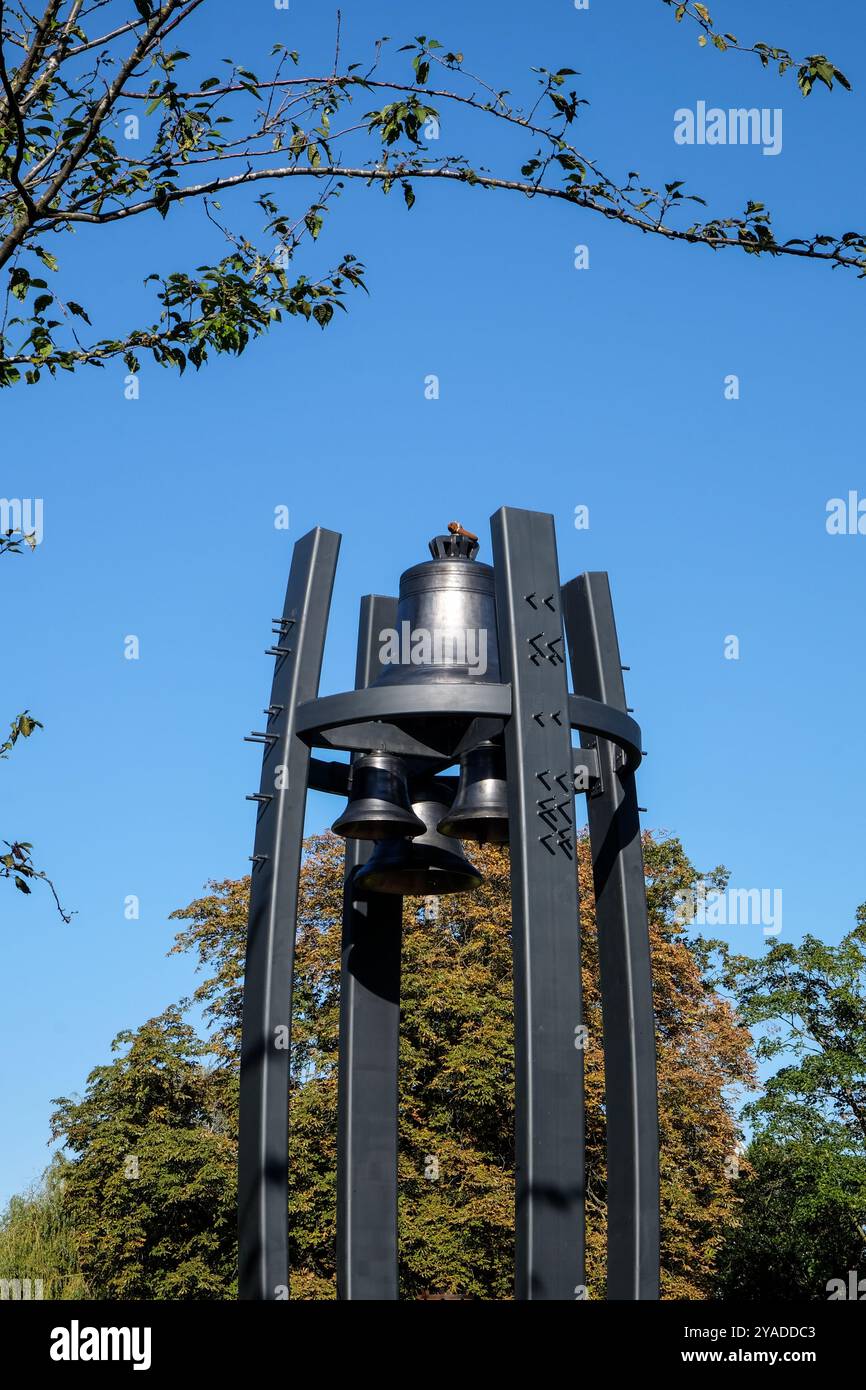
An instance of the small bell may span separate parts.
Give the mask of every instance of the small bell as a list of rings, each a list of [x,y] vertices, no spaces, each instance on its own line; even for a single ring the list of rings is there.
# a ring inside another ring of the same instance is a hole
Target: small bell
[[[460,760],[460,776],[456,795],[450,808],[439,824],[438,829],[444,835],[455,836],[482,844],[507,844],[509,837],[509,824],[503,748],[494,742],[486,741],[463,755]]]
[[[459,840],[442,834],[437,827],[448,807],[449,794],[443,785],[432,779],[418,790],[411,809],[423,820],[425,833],[413,840],[393,840],[379,844],[364,867],[360,869],[355,879],[355,886],[360,895],[371,892],[409,896],[437,896],[475,890],[483,881],[483,876],[466,858]]]
[[[416,836],[424,832],[425,824],[413,811],[410,803],[405,765],[400,758],[389,754],[373,753],[359,758],[352,767],[349,799],[345,809],[332,826],[333,832],[347,838],[376,841]]]

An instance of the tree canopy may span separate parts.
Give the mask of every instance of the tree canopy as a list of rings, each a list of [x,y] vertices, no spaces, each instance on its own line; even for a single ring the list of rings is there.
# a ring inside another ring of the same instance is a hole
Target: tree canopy
[[[765,203],[751,198],[744,209],[702,213],[707,200],[675,178],[647,178],[621,160],[622,174],[606,169],[574,134],[586,107],[573,67],[534,66],[517,98],[494,78],[480,75],[461,50],[422,33],[401,44],[383,35],[353,56],[344,51],[338,11],[332,66],[309,73],[297,52],[278,42],[267,56],[225,59],[211,72],[195,51],[194,19],[208,8],[219,21],[214,0],[138,0],[106,9],[105,0],[49,0],[38,17],[18,0],[0,0],[0,270],[5,274],[5,307],[0,334],[0,386],[121,358],[133,373],[145,354],[164,366],[200,368],[212,353],[238,353],[285,316],[327,325],[352,289],[365,287],[365,267],[354,252],[339,256],[325,275],[294,274],[292,265],[305,246],[318,238],[340,192],[351,181],[387,193],[397,187],[411,210],[422,185],[442,183],[568,205],[580,214],[600,216],[655,238],[717,250],[824,261],[834,267],[866,272],[866,233],[809,231],[777,238]],[[145,279],[153,284],[156,316],[145,326],[120,322],[110,336],[93,337],[87,300],[94,274],[78,287],[62,265],[64,236],[78,228],[96,229],[147,214],[166,220],[180,203],[196,203],[225,240],[226,254],[196,267],[157,267]],[[682,27],[694,29],[699,45],[795,77],[802,94],[851,85],[825,54],[795,55],[782,45],[742,40],[721,28],[705,4],[660,0]],[[256,190],[261,232],[256,237],[227,223],[221,200],[248,186]],[[314,196],[291,202],[297,186],[312,183]],[[449,150],[439,150],[440,126],[447,116]],[[481,140],[481,161],[461,152]]]
[[[747,1154],[749,1172],[742,1187],[743,1213],[739,1227],[728,1234],[720,1263],[722,1291],[729,1297],[825,1299],[830,1279],[843,1279],[862,1262],[866,1248],[866,904],[858,910],[855,927],[833,946],[809,934],[798,944],[774,940],[762,958],[752,960],[719,945],[722,983],[735,997],[740,1018],[757,1032],[757,1059],[778,1065],[745,1113],[754,1133]]]
[[[771,942],[762,957],[750,958],[688,932],[680,908],[699,880],[724,881],[724,870],[699,875],[676,838],[644,836],[658,1048],[663,1298],[820,1299],[862,1261],[866,1244],[866,1140],[859,1115],[866,1076],[866,904],[840,944]],[[48,1297],[234,1298],[237,1108],[249,878],[210,883],[205,894],[174,914],[180,926],[172,952],[193,954],[202,978],[192,997],[115,1040],[113,1060],[92,1070],[83,1097],[57,1101],[52,1134],[65,1145],[40,1192],[13,1200],[0,1222],[0,1277],[44,1278]],[[401,1297],[507,1299],[513,1295],[513,1039],[508,852],[490,846],[474,851],[486,883],[474,894],[406,903],[403,928],[399,1135]],[[309,840],[302,870],[290,1098],[290,1218],[293,1298],[330,1299],[335,1296],[336,1102],[343,844],[328,833]],[[588,1296],[605,1297],[604,1059],[591,867],[586,839],[578,843],[585,1023]],[[755,1060],[776,1066],[758,1088]],[[741,1114],[752,1130],[748,1148],[741,1145]]]
[[[234,1205],[242,978],[250,880],[211,883],[208,893],[174,915],[183,925],[173,950],[194,952],[204,975],[192,1001],[210,1024],[202,1041],[175,1008],[116,1040],[117,1058],[92,1072],[83,1099],[58,1101],[53,1130],[69,1152],[63,1185],[88,1289],[97,1297],[232,1297],[234,1292]],[[439,899],[436,912],[420,900],[407,900],[404,920],[399,1113],[400,1241],[402,1296],[410,1300],[441,1293],[488,1300],[511,1298],[513,1254],[513,1037],[508,853],[488,846],[475,854],[486,881],[476,893]],[[738,1139],[734,1093],[753,1082],[750,1036],[725,998],[708,988],[676,914],[676,902],[697,876],[677,839],[645,840],[658,1027],[662,1173],[663,1289],[666,1297],[709,1297],[713,1287],[716,1253],[736,1218],[738,1199],[728,1164]],[[328,833],[309,842],[302,872],[294,1013],[290,1118],[290,1224],[295,1298],[335,1297],[337,1055],[343,843]],[[586,1059],[589,1296],[604,1297],[605,1191],[602,1031],[589,851],[585,840],[579,850],[586,1022],[590,1033]]]

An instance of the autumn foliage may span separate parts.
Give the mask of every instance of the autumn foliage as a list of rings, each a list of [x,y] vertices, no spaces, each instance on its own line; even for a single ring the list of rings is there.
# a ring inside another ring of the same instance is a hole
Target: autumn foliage
[[[407,900],[404,921],[400,1072],[400,1223],[402,1296],[410,1300],[440,1294],[487,1299],[512,1297],[513,1223],[513,1041],[508,852],[488,846],[473,853],[486,878],[478,892],[429,901]],[[663,1295],[669,1298],[707,1298],[711,1290],[717,1249],[736,1219],[737,1197],[730,1173],[737,1137],[733,1092],[752,1081],[751,1038],[722,997],[704,984],[702,969],[674,916],[675,896],[688,890],[696,876],[678,840],[645,838],[658,1034],[662,1177]],[[337,1063],[343,842],[325,834],[309,841],[302,876],[294,1024],[290,1159],[293,1296],[334,1298]],[[198,997],[212,1013],[214,1047],[224,1070],[236,1075],[241,1005],[240,983],[247,902],[247,880],[210,885],[212,892],[176,915],[187,923],[175,949],[195,949],[209,973]],[[579,844],[584,986],[589,1042],[586,1058],[588,1216],[588,1278],[590,1297],[604,1297],[605,1185],[602,1033],[589,847]]]

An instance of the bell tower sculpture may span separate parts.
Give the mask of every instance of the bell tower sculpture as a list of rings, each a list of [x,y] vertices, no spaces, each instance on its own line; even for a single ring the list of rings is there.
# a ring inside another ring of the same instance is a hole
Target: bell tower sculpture
[[[347,801],[332,830],[346,838],[339,1049],[337,1250],[340,1299],[397,1300],[397,1081],[403,898],[473,891],[483,879],[464,854],[461,840],[510,844],[515,1038],[515,1297],[519,1300],[571,1300],[584,1298],[584,1206],[583,1039],[574,796],[585,795],[594,874],[604,1038],[607,1145],[608,1299],[651,1300],[659,1297],[658,1133],[655,1043],[646,899],[635,774],[642,758],[640,729],[628,711],[607,574],[595,572],[560,585],[553,517],[505,507],[491,519],[493,566],[478,561],[479,539],[455,522],[430,543],[431,558],[402,574],[398,599],[374,595],[362,598],[354,691],[322,696],[317,691],[340,536],[317,527],[296,544],[282,616],[274,620],[274,675],[265,729],[248,736],[264,746],[254,846],[244,994],[239,1147],[239,1297],[256,1301],[288,1298],[288,1107],[293,963],[306,789],[329,792]],[[323,759],[326,750],[348,752],[350,762]]]

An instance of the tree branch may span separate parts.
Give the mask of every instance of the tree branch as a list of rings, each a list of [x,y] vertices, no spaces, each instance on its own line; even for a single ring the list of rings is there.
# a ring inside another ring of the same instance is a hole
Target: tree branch
[[[313,292],[303,276],[293,285],[265,286],[274,269],[272,257],[221,227],[235,249],[215,266],[160,276],[163,312],[157,325],[82,347],[72,319],[88,314],[69,294],[53,293],[36,260],[53,272],[60,268],[41,235],[118,222],[156,210],[163,219],[175,204],[200,201],[214,222],[208,200],[227,191],[308,178],[330,190],[352,181],[389,191],[398,184],[410,209],[424,181],[467,185],[544,201],[559,201],[666,241],[828,263],[866,274],[866,232],[777,240],[763,204],[750,201],[740,216],[685,216],[685,203],[706,204],[677,181],[647,188],[636,173],[615,181],[566,138],[587,102],[567,85],[575,70],[535,67],[538,99],[523,106],[464,66],[463,56],[422,35],[397,51],[410,54],[412,73],[382,71],[385,40],[377,41],[373,64],[350,63],[341,73],[343,39],[339,19],[332,70],[324,76],[284,76],[287,62],[298,66],[298,54],[277,43],[278,60],[266,81],[228,58],[229,73],[184,83],[179,75],[189,55],[164,42],[205,0],[167,0],[156,9],[136,0],[140,18],[117,23],[97,39],[84,32],[103,3],[51,0],[39,22],[31,20],[19,0],[6,0],[5,15],[14,7],[18,23],[4,38],[25,52],[17,72],[0,72],[0,97],[13,113],[5,134],[16,136],[5,165],[7,185],[0,197],[0,267],[8,265],[5,303],[27,305],[0,325],[0,387],[19,380],[18,363],[31,383],[50,372],[146,349],[160,362],[183,369],[188,358],[199,366],[207,350],[237,352],[285,310],[326,324],[340,301],[342,282],[362,284],[358,261],[348,256],[332,289]],[[489,116],[515,135],[520,168],[472,166],[459,150],[439,159],[431,147],[443,107],[447,114]],[[143,102],[159,123],[149,145],[120,147],[113,129]],[[735,43],[731,35],[717,35],[705,6],[691,2],[678,8],[721,48]],[[383,108],[337,122],[334,114],[353,107],[359,93],[387,93]],[[271,217],[264,231],[283,237],[291,221],[264,191],[255,200]],[[224,129],[246,104],[245,93],[259,105],[231,139]],[[318,233],[324,196],[303,218]],[[125,60],[116,56],[116,44],[127,34],[135,35]],[[794,62],[786,50],[765,49],[781,61]],[[536,150],[520,149],[529,134]],[[8,332],[24,326],[13,344]]]
[[[390,184],[430,179],[472,184],[486,189],[516,192],[530,198],[538,197],[563,201],[667,240],[706,245],[713,249],[732,248],[825,261],[866,271],[864,256],[789,243],[746,244],[739,238],[723,236],[720,232],[673,228],[615,206],[606,206],[596,198],[572,190],[479,174],[469,169],[436,168],[414,169],[396,164],[388,169],[334,165],[277,167],[243,172],[172,190],[125,207],[98,213],[56,211],[50,219],[61,224],[68,222],[100,225],[118,221],[186,199],[208,195],[247,184],[290,178],[321,178],[351,179]]]
[[[4,0],[0,0],[0,82],[5,96],[7,113],[12,116],[16,129],[16,151],[8,171],[7,176],[24,204],[26,212],[26,225],[32,225],[37,215],[37,210],[29,193],[22,183],[20,177],[20,171],[26,147],[26,132],[13,87],[7,71],[2,46],[2,29],[4,18]]]

